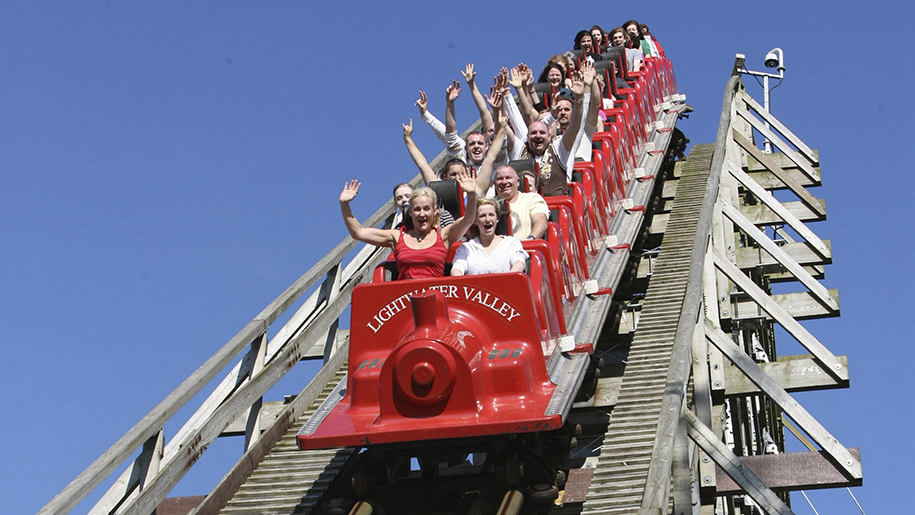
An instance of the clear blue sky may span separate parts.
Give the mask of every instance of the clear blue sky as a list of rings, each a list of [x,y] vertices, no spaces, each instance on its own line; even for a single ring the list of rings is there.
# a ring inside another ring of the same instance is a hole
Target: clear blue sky
[[[869,514],[904,512],[911,473],[912,400],[906,389],[915,355],[907,323],[912,290],[911,127],[907,89],[912,83],[911,4],[883,2],[650,3],[563,2],[551,8],[519,2],[441,4],[430,2],[17,2],[2,0],[0,6],[0,331],[6,367],[1,379],[0,504],[4,513],[34,513],[345,235],[336,200],[343,180],[358,176],[366,185],[354,210],[365,217],[390,195],[390,186],[416,174],[402,144],[401,123],[419,116],[413,105],[419,88],[428,91],[433,112],[443,115],[445,88],[467,62],[475,62],[482,85],[501,67],[525,62],[538,71],[549,56],[570,47],[576,31],[596,23],[608,30],[631,17],[649,24],[675,64],[679,85],[696,111],[679,125],[694,143],[713,142],[725,84],[736,52],[746,53],[748,65],[760,70],[765,52],[776,45],[785,49],[786,80],[772,95],[772,111],[812,147],[820,149],[828,218],[813,229],[832,241],[835,264],[827,268],[826,286],[840,289],[843,317],[807,325],[834,353],[849,355],[852,389],[802,395],[800,400],[844,445],[862,447],[866,485],[854,490]],[[172,495],[204,494],[240,452],[242,441],[231,438],[207,451],[210,472],[192,472]],[[844,489],[809,493],[820,512],[835,515],[859,513]],[[428,130],[418,125],[417,142],[430,158],[441,149]],[[469,126],[475,112],[467,92],[458,102],[459,127]],[[798,514],[813,513],[798,494],[793,503]],[[751,81],[747,89],[761,100],[761,89]],[[302,384],[288,384],[284,393],[297,393]],[[209,455],[232,454],[222,461]]]

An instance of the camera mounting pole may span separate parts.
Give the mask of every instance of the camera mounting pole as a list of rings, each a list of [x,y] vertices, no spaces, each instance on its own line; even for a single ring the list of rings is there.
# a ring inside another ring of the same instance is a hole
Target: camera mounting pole
[[[754,71],[750,70],[745,67],[745,54],[736,53],[735,68],[736,73],[748,74],[752,76],[763,77],[764,101],[764,108],[767,113],[770,112],[770,98],[769,77],[779,79],[779,85],[783,79],[785,70],[783,50],[779,46],[769,51],[766,55],[764,64],[768,68],[776,68],[779,73],[775,74],[770,72]],[[767,138],[764,143],[764,150],[766,154],[771,153],[771,143]],[[769,123],[765,122],[766,127],[769,128]]]

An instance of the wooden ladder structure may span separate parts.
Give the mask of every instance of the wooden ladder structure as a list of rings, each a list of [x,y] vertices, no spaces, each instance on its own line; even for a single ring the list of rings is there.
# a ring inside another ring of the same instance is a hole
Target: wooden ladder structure
[[[638,322],[625,359],[625,371],[612,404],[609,424],[596,460],[581,474],[591,479],[581,513],[596,514],[790,514],[790,490],[861,485],[862,471],[858,449],[844,447],[788,393],[849,386],[846,357],[832,355],[798,320],[839,315],[838,293],[820,284],[832,250],[805,223],[825,219],[825,204],[805,189],[820,184],[818,155],[748,96],[736,75],[727,85],[717,142],[695,146],[679,171],[679,178],[663,186],[672,206],[669,214],[659,213],[651,227],[664,235],[658,252],[642,258],[642,266],[651,270],[649,284],[639,311],[629,316]],[[776,323],[811,354],[778,357],[774,338]],[[785,453],[784,427],[795,433],[810,451]],[[776,154],[765,154],[752,143],[754,130],[778,148]],[[802,291],[771,294],[772,283],[799,283]],[[774,189],[792,193],[798,200],[781,202],[771,193]]]

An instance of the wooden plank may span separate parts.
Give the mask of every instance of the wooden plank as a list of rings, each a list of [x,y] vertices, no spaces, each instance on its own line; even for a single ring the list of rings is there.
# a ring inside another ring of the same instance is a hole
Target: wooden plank
[[[859,478],[849,478],[828,459],[827,453],[807,451],[757,456],[747,456],[739,458],[741,462],[755,473],[764,482],[775,491],[790,491],[861,486],[863,481]],[[719,468],[717,475],[718,481],[717,495],[738,495],[745,492]],[[849,448],[849,453],[860,461],[860,451],[856,448]]]
[[[615,406],[618,400],[619,392],[623,379],[620,375],[619,377],[602,377],[598,379],[597,384],[593,398],[593,407],[611,407]]]
[[[697,417],[708,427],[712,427],[713,405],[713,399],[709,357],[709,346],[704,333],[704,323],[700,316],[695,328],[692,341],[693,403]],[[700,451],[698,466],[699,477],[705,476],[716,477],[709,469],[713,466],[708,455]],[[706,252],[706,261],[710,262],[713,258]],[[703,276],[705,289],[707,276]],[[708,487],[714,487],[716,484],[707,484]]]
[[[666,180],[662,186],[662,191],[661,198],[666,199],[671,199],[675,198],[678,184],[680,180]]]
[[[790,316],[796,320],[805,320],[836,317],[840,315],[840,308],[828,309],[816,298],[807,291],[773,295],[769,297]],[[764,317],[770,320],[775,319],[763,310],[754,299],[736,300],[734,318],[738,319]],[[827,291],[835,303],[839,306],[839,295],[837,289],[831,289]]]
[[[662,234],[666,232],[666,228],[669,220],[669,213],[657,213],[652,216],[652,220],[649,229],[649,234]]]
[[[793,511],[747,466],[707,427],[691,412],[686,412],[689,435],[724,471],[737,484],[768,514],[793,515]],[[714,479],[704,476],[700,481],[700,485],[704,482],[710,482]]]
[[[738,114],[745,119],[759,132],[793,161],[804,174],[811,180],[816,180],[817,176],[810,162],[803,156],[794,150],[772,131],[765,127],[764,123],[753,116],[739,109]]]
[[[682,176],[682,172],[684,164],[684,161],[676,161],[674,164],[674,169],[673,167],[672,175],[673,177],[678,179]]]
[[[741,98],[747,105],[762,117],[765,122],[767,122],[779,132],[807,158],[811,164],[818,164],[818,154],[815,154],[806,144],[775,117],[762,106],[761,106],[749,95],[743,90]]]
[[[671,466],[672,486],[672,494],[674,506],[673,514],[683,514],[692,513],[693,499],[692,495],[691,456],[687,424],[684,417],[676,429],[673,457]],[[683,411],[687,411],[684,401]]]
[[[730,336],[715,327],[707,320],[706,325],[706,337],[734,363],[744,374],[776,403],[780,406],[785,413],[792,419],[826,451],[833,459],[841,467],[853,478],[861,479],[862,475],[862,470],[860,461],[849,453],[847,449],[795,400],[749,356],[732,341]]]
[[[771,239],[748,220],[733,206],[728,204],[722,204],[722,213],[734,222],[751,238],[790,272],[820,300],[827,307],[838,311],[838,302],[833,299],[826,288],[809,274]]]
[[[187,515],[203,501],[204,496],[173,497],[164,499],[156,509],[156,515]]]
[[[796,280],[790,273],[764,270],[760,271],[768,277],[769,283],[792,282]],[[825,279],[825,270],[823,266],[804,266],[805,270],[813,277],[818,280],[822,280]]]
[[[108,514],[115,510],[122,500],[135,494],[138,488],[145,488],[158,472],[164,448],[164,431],[160,431],[144,444],[140,454],[130,467],[126,470],[122,474],[97,502],[89,513],[101,513]]]
[[[775,151],[766,155],[778,166],[789,173],[796,171],[802,175],[797,167],[789,157],[780,151]],[[765,171],[765,166],[764,166],[751,156],[747,156],[746,172],[750,173]],[[814,170],[818,172],[818,176],[821,176],[821,170],[819,165],[813,164]],[[813,153],[817,156],[818,163],[818,150],[812,149]]]
[[[245,450],[249,450],[256,440],[260,437],[261,431],[261,410],[263,403],[263,395],[251,404],[248,410],[245,433]],[[256,358],[251,371],[251,376],[259,374],[265,365],[268,339],[266,333],[263,334],[259,343],[252,343],[252,351],[256,350]]]
[[[586,500],[588,489],[592,480],[594,472],[594,468],[582,468],[574,469],[574,468],[569,471],[563,498],[564,503],[572,504],[577,503],[582,503]]]
[[[761,151],[738,133],[733,130],[733,136],[738,145],[749,153],[761,163],[765,165],[767,169],[777,177],[807,206],[812,210],[819,214],[820,217],[825,218],[825,206],[796,181],[785,171],[771,160]]]
[[[751,177],[767,191],[783,190],[787,188],[781,180],[773,174],[767,170],[747,171],[746,173]],[[806,177],[798,168],[793,169],[785,169],[786,173],[796,182],[806,188],[818,187],[823,184],[819,181],[813,181]]]
[[[832,353],[807,330],[784,310],[732,263],[716,251],[715,256],[715,266],[721,271],[742,290],[748,294],[790,334],[810,352],[814,355],[820,364],[835,378],[841,381],[848,380],[848,372],[842,363],[838,361]]]
[[[719,287],[717,280],[720,275],[726,287],[728,286],[726,278],[722,273],[717,271],[714,265],[714,252],[712,246],[707,251],[703,266],[703,288],[704,296],[703,305],[706,316],[712,320],[720,320],[719,307],[716,296]],[[725,384],[723,357],[717,349],[706,344],[705,349],[708,357],[709,377],[712,399],[717,402],[722,401]],[[713,225],[723,217],[718,209],[713,220]],[[713,417],[712,429],[717,431]],[[704,339],[704,325],[702,332]],[[715,408],[713,404],[713,413]]]
[[[823,244],[819,237],[803,224],[798,218],[793,215],[773,196],[752,180],[746,173],[739,169],[735,168],[729,168],[729,172],[733,176],[756,196],[760,200],[776,213],[802,237],[807,240],[820,255],[825,258],[831,257],[831,253],[828,247]]]
[[[771,267],[778,264],[778,261],[772,256],[761,248],[757,247],[739,247],[737,253],[737,266],[743,270],[761,267]],[[811,249],[804,241],[800,243],[787,243],[779,247],[790,256],[793,261],[805,266],[820,265],[830,264],[832,260],[825,260]],[[831,240],[823,240],[824,244],[831,249]]]
[[[841,388],[849,387],[849,381],[837,381],[823,371],[810,355],[780,356],[776,362],[760,363],[761,368],[783,388],[788,392],[806,391]],[[726,384],[725,396],[736,396],[760,393],[760,389],[747,378],[737,367],[729,366],[725,368]],[[841,361],[847,368],[847,356],[836,356]]]
[[[756,225],[765,225],[780,224],[784,223],[781,217],[764,203],[750,204],[742,204],[739,209],[744,215]],[[797,201],[790,201],[781,203],[784,208],[795,217],[802,222],[814,222],[826,219],[821,217],[801,202]],[[819,199],[824,207],[826,204],[825,200]]]
[[[736,242],[737,235],[732,222],[721,214],[719,202],[727,202],[733,204],[739,204],[738,182],[731,173],[723,173],[721,177],[721,184],[718,194],[718,202],[716,202],[713,220],[712,241],[715,252],[731,257],[736,261],[736,253],[738,246]],[[719,319],[728,319],[732,317],[730,302],[730,286],[723,273],[711,267],[706,273],[715,276],[716,295],[714,297],[718,303],[717,310],[719,314]]]
[[[285,408],[286,404],[284,401],[270,401],[262,403],[261,412],[261,416],[265,426],[269,426],[281,411]],[[245,412],[229,425],[220,435],[220,437],[235,436],[241,436],[245,434],[245,423],[247,415]]]
[[[638,268],[637,270],[636,279],[644,279],[648,278],[652,275],[654,270],[654,266],[655,256],[651,255],[643,255],[639,260]]]

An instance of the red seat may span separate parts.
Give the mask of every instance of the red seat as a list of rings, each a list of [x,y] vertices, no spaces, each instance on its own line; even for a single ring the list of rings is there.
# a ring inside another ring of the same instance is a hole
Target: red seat
[[[546,241],[542,240],[527,240],[521,243],[530,256],[529,275],[531,283],[533,298],[537,313],[543,340],[553,340],[566,333],[565,316],[562,300],[558,287],[558,281],[550,255],[550,250]]]
[[[588,258],[589,254],[586,241],[582,229],[582,222],[571,197],[565,196],[546,197],[547,206],[556,211],[556,222],[559,226],[563,245],[571,257],[573,278],[577,281],[576,288],[584,281],[588,279]],[[578,289],[573,289],[572,293],[577,299]]]
[[[612,216],[604,184],[595,178],[602,175],[602,171],[598,172],[598,166],[602,167],[602,163],[596,163],[593,161],[576,162],[574,166],[574,172],[581,175],[581,183],[584,189],[585,198],[590,205],[593,212],[598,231],[602,235],[608,234],[609,222]],[[592,156],[595,155],[592,151]]]

